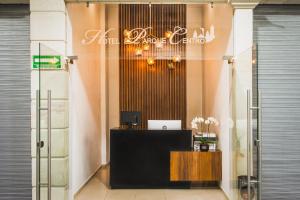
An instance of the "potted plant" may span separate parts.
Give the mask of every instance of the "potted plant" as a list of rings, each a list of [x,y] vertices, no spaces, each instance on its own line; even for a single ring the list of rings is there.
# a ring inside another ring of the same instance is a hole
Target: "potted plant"
[[[208,138],[204,137],[203,137],[201,138],[200,139],[200,143],[201,141],[200,146],[200,151],[206,152],[209,151],[209,143]]]
[[[220,125],[219,124],[218,120],[213,117],[208,117],[204,122],[205,126],[206,124],[207,132],[201,136],[204,138],[202,143],[203,143],[202,147],[200,146],[201,151],[208,151],[210,148],[210,142],[212,145],[212,150],[215,150],[216,148],[216,143],[213,138],[216,137],[216,134],[212,134],[210,129],[212,125],[216,126]],[[206,150],[206,148],[208,145],[208,150]]]

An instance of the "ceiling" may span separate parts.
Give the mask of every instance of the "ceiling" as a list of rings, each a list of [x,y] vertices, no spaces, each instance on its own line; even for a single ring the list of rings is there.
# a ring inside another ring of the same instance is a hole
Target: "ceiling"
[[[259,2],[265,4],[300,4],[300,0],[184,0],[186,1],[178,0],[64,0],[67,2],[96,2],[115,3],[150,3],[148,2],[155,3],[183,3],[181,2],[189,3],[212,3],[210,2],[219,3],[257,3]]]
[[[65,0],[65,2],[95,2],[116,3],[147,3],[151,2],[154,3],[183,3],[181,2],[190,3],[208,3],[212,2],[217,3],[230,3],[228,2],[235,3],[254,3],[259,2],[262,4],[300,4],[300,0],[184,0],[186,1],[180,0]],[[29,4],[30,0],[0,0],[0,4]]]

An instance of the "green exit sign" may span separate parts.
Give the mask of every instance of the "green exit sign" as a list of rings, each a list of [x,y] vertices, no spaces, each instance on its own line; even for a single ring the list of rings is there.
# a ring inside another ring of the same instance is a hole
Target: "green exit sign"
[[[33,64],[32,68],[35,69],[62,69],[61,56],[59,55],[34,55],[33,58]]]

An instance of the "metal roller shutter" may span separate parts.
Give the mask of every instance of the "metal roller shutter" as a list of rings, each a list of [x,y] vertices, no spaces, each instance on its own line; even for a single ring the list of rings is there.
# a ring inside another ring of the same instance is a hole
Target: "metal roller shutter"
[[[262,186],[262,199],[267,200],[293,200],[300,199],[300,100],[300,6],[292,5],[264,5],[257,7],[254,11],[254,39],[258,46],[258,87],[262,92],[262,136],[263,140],[262,147],[262,177],[263,181]]]
[[[0,200],[22,200],[31,199],[32,194],[31,169],[31,112],[30,97],[31,79],[30,75],[31,71],[30,66],[30,31],[29,6],[15,5],[0,5]]]

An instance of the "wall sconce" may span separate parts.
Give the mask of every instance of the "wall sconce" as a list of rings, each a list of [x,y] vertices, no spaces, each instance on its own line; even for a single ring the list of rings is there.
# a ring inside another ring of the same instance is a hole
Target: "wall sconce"
[[[146,42],[143,46],[143,50],[146,51],[148,51],[150,49],[150,45],[147,43]]]
[[[146,59],[148,60],[147,61],[148,65],[154,65],[155,63],[155,62],[154,58],[150,57]]]
[[[172,60],[174,63],[182,61],[181,60],[181,56],[180,55],[177,55],[173,56]]]
[[[172,35],[173,34],[172,31],[166,31],[165,33],[165,37],[169,39]]]
[[[136,48],[135,51],[135,55],[137,56],[141,56],[143,52],[144,51],[140,48]]]

